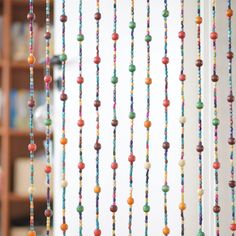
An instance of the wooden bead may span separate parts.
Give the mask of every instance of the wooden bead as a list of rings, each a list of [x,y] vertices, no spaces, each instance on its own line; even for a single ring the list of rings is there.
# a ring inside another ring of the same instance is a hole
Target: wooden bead
[[[234,56],[234,53],[231,51],[227,52],[227,56],[226,54],[227,58],[227,59],[232,60]]]
[[[66,188],[68,185],[68,184],[67,180],[62,180],[61,182],[61,186],[62,188]]]
[[[211,76],[212,83],[213,82],[218,82],[219,80],[219,76],[215,74]]]
[[[110,211],[114,213],[117,212],[118,208],[117,205],[113,205],[115,204],[111,205],[110,210]]]
[[[27,236],[36,236],[36,232],[31,230],[29,231],[28,232]]]
[[[98,142],[96,142],[94,146],[94,148],[97,152],[98,151],[101,149],[101,144]]]
[[[167,226],[165,227],[164,227],[162,231],[164,235],[169,235],[170,231],[170,230]]]
[[[213,207],[213,212],[215,213],[219,213],[221,210],[220,206],[217,205]]]
[[[202,142],[199,142],[199,143],[196,148],[197,152],[201,153],[202,152],[204,151],[204,145],[203,147]]]
[[[195,63],[195,64],[197,67],[201,67],[203,65],[203,61],[201,59],[197,59]]]
[[[226,14],[227,17],[232,17],[233,15],[233,10],[231,9],[227,9]]]
[[[63,223],[63,225],[62,223],[60,227],[63,232],[67,231],[68,229],[68,225],[65,223]]]
[[[228,144],[230,145],[234,145],[235,143],[235,138],[234,137],[230,137],[228,140]]]
[[[52,215],[52,210],[50,209],[46,209],[44,213],[45,217],[51,217]]]
[[[30,65],[34,65],[36,61],[36,58],[32,55],[34,54],[31,54],[29,55],[27,61],[28,59],[28,64]]]
[[[203,196],[204,194],[204,190],[203,189],[199,189],[198,192],[198,196]]]
[[[183,168],[184,167],[186,163],[184,159],[183,159],[178,162],[180,163],[178,163],[181,168]]]
[[[164,150],[165,149],[166,150],[170,148],[170,146],[169,142],[165,141],[167,142],[163,142],[162,146]]]
[[[113,119],[111,123],[112,126],[114,127],[118,126],[118,121],[119,120]]]
[[[231,94],[227,97],[227,101],[231,103],[234,102],[235,99],[233,95]]]
[[[152,124],[151,121],[148,120],[144,122],[144,125],[146,128],[150,128]]]
[[[101,230],[100,229],[96,229],[94,232],[94,236],[100,236],[101,234]]]
[[[68,95],[63,92],[60,96],[60,100],[63,101],[67,101],[68,97]]]
[[[197,16],[195,20],[196,24],[201,24],[202,22],[202,17],[201,16]]]
[[[95,20],[100,20],[101,18],[101,14],[102,13],[98,12],[97,13],[96,12],[94,16]]]
[[[65,15],[61,15],[60,17],[60,21],[64,23],[67,21],[67,16]]]
[[[95,186],[94,189],[95,194],[96,193],[100,193],[101,191],[101,187],[99,186]]]
[[[94,106],[97,108],[99,108],[101,105],[101,101],[99,100],[95,100],[94,102]]]
[[[230,180],[229,183],[229,187],[231,188],[235,188],[236,184],[236,181],[234,180]]]
[[[130,206],[134,204],[134,199],[130,196],[127,200],[128,205],[130,205]]]
[[[151,163],[149,162],[145,162],[144,167],[147,171],[148,170],[151,168]]]

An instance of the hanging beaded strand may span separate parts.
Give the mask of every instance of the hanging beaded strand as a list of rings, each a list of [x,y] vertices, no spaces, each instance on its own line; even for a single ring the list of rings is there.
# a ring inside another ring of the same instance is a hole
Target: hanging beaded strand
[[[146,160],[144,166],[146,170],[146,172],[145,177],[146,175],[145,184],[145,203],[143,207],[143,210],[145,214],[145,236],[148,236],[148,214],[150,210],[149,199],[149,174],[151,166],[151,164],[149,158],[149,143],[150,133],[151,121],[149,120],[150,112],[150,86],[152,82],[152,80],[150,76],[150,42],[152,41],[152,37],[150,34],[150,0],[147,0],[146,4],[147,12],[146,25],[147,29],[146,33],[145,40],[147,47],[147,73],[146,77],[145,82],[147,89],[146,113],[146,119],[144,123],[144,127],[146,128]]]
[[[214,118],[212,122],[212,124],[214,128],[214,161],[213,166],[215,178],[215,190],[214,188],[215,196],[215,204],[213,208],[213,212],[215,213],[215,230],[216,236],[220,236],[220,228],[219,215],[221,208],[220,210],[219,201],[219,179],[218,174],[220,166],[218,151],[218,127],[220,122],[218,118],[218,93],[217,86],[219,78],[217,74],[216,67],[216,60],[217,54],[216,41],[218,37],[218,35],[216,31],[216,0],[212,0],[212,31],[210,35],[211,41],[212,39],[213,59],[212,69],[213,75],[212,73],[211,79],[213,83],[214,88],[213,89],[214,104],[213,108],[214,112]]]
[[[180,168],[181,180],[181,201],[179,205],[181,220],[181,236],[185,236],[185,219],[184,212],[186,208],[185,199],[185,175],[184,171],[185,165],[185,125],[186,121],[185,112],[185,84],[186,76],[184,73],[184,40],[186,35],[184,29],[184,0],[180,0],[181,10],[181,28],[179,34],[178,32],[178,36],[181,41],[180,51],[181,57],[181,63],[180,74],[179,79],[181,83],[181,112],[180,121],[179,119],[181,126],[181,152],[179,164]]]
[[[83,214],[84,208],[82,204],[82,197],[83,177],[83,171],[85,167],[85,163],[83,161],[83,149],[82,145],[83,137],[83,130],[84,122],[82,112],[82,105],[83,85],[84,80],[82,70],[83,60],[82,62],[83,56],[82,43],[84,40],[84,36],[82,32],[82,22],[83,24],[82,16],[82,12],[83,0],[79,0],[79,32],[77,36],[77,40],[79,43],[79,75],[77,79],[77,83],[79,84],[79,119],[77,124],[79,128],[79,162],[78,166],[79,172],[79,203],[77,209],[78,214],[79,212],[79,235],[82,236],[83,234]]]
[[[94,102],[94,106],[96,110],[96,141],[94,147],[94,148],[96,152],[96,184],[94,188],[94,191],[96,195],[96,228],[94,231],[94,235],[96,236],[100,236],[101,234],[99,218],[99,199],[101,190],[99,178],[100,174],[100,164],[99,166],[100,153],[101,145],[99,141],[100,137],[100,119],[99,108],[101,105],[101,101],[99,100],[100,96],[100,67],[99,65],[101,61],[100,54],[99,49],[100,51],[100,22],[101,18],[100,7],[100,1],[96,0],[96,6],[97,12],[96,12],[94,17],[96,21],[96,55],[94,59],[94,62],[96,66],[96,99]]]
[[[60,21],[62,22],[62,52],[60,56],[60,60],[62,65],[61,71],[62,69],[61,84],[61,92],[60,99],[62,102],[62,114],[61,112],[62,120],[62,132],[60,142],[62,146],[62,167],[61,165],[62,171],[62,178],[61,182],[62,192],[62,223],[60,228],[61,228],[63,235],[64,236],[66,235],[66,232],[68,228],[68,226],[66,222],[66,188],[68,184],[66,178],[66,145],[68,141],[66,137],[65,130],[65,126],[66,122],[65,118],[66,112],[66,101],[68,97],[66,93],[65,92],[65,73],[67,56],[65,52],[65,24],[67,20],[67,17],[65,11],[65,0],[62,0],[62,13],[60,17]]]
[[[168,37],[168,30],[167,19],[169,15],[168,7],[168,3],[167,0],[164,0],[164,6],[165,8],[162,14],[164,19],[164,56],[162,59],[162,63],[164,64],[165,72],[165,98],[163,102],[163,105],[165,109],[165,118],[164,139],[163,145],[164,153],[164,161],[165,159],[164,166],[164,186],[163,184],[162,189],[164,196],[164,225],[165,225],[162,231],[164,235],[169,235],[170,231],[169,227],[168,226],[168,219],[167,198],[167,193],[169,192],[168,177],[168,152],[170,145],[168,141],[168,108],[170,104],[170,102],[168,98],[168,67],[169,59],[167,55],[168,51],[168,41],[167,43]]]
[[[129,72],[131,73],[130,88],[130,110],[129,114],[130,124],[130,146],[129,144],[130,150],[130,154],[128,158],[129,164],[130,162],[129,182],[129,196],[127,200],[127,202],[129,206],[129,212],[128,229],[129,233],[128,236],[132,236],[132,216],[133,218],[132,211],[134,202],[133,193],[133,165],[136,159],[133,153],[133,146],[134,126],[134,120],[136,116],[135,112],[134,111],[134,96],[133,98],[134,92],[134,72],[136,71],[136,67],[134,64],[134,31],[136,27],[136,24],[134,20],[134,0],[131,0],[131,20],[129,24],[129,28],[131,29],[131,46],[130,59]]]
[[[52,167],[51,162],[51,154],[50,150],[51,146],[51,137],[50,139],[51,131],[51,126],[52,122],[51,118],[50,99],[50,85],[52,81],[52,78],[50,74],[50,40],[51,36],[50,29],[50,0],[46,0],[46,24],[45,41],[46,45],[45,56],[45,74],[44,78],[46,95],[46,111],[47,117],[45,121],[46,131],[46,145],[45,149],[46,153],[46,162],[45,171],[46,175],[47,193],[46,198],[47,208],[44,213],[46,218],[46,235],[49,236],[50,234],[50,229],[52,212],[51,207],[50,201],[51,189],[51,185],[50,187],[51,181],[50,182],[51,176]]]
[[[229,94],[227,99],[229,103],[230,124],[229,129],[230,127],[230,133],[229,131],[230,136],[228,140],[228,144],[230,145],[230,156],[231,174],[231,178],[229,182],[229,186],[231,189],[231,201],[232,221],[230,227],[231,232],[232,230],[232,236],[236,235],[235,234],[236,229],[235,214],[235,187],[236,185],[234,173],[235,172],[234,165],[234,147],[235,143],[234,132],[233,111],[233,103],[235,99],[233,93],[232,69],[232,62],[234,55],[232,51],[232,20],[233,12],[231,4],[231,0],[227,0],[228,6],[228,8],[226,12],[226,16],[228,17],[228,50],[227,54],[228,64],[228,72],[229,90]]]
[[[197,16],[195,20],[195,21],[197,25],[197,37],[198,53],[198,57],[195,64],[198,69],[198,101],[196,107],[198,110],[198,144],[196,149],[198,153],[199,170],[198,179],[199,177],[198,196],[198,204],[199,208],[198,212],[199,220],[199,229],[197,233],[198,236],[203,236],[205,235],[203,231],[202,232],[203,214],[202,207],[203,209],[202,203],[202,199],[204,191],[203,192],[202,173],[202,153],[204,149],[202,142],[202,111],[204,104],[203,106],[202,97],[202,73],[201,68],[203,64],[203,62],[201,58],[201,25],[202,21],[201,12],[201,0],[197,0]]]
[[[113,86],[113,119],[111,123],[113,127],[113,161],[111,165],[111,167],[113,171],[113,192],[112,199],[113,201],[110,210],[112,213],[112,236],[116,236],[116,213],[118,209],[116,199],[117,186],[116,185],[116,171],[118,167],[117,159],[116,154],[116,136],[118,123],[116,111],[116,107],[117,101],[116,97],[117,93],[116,88],[116,84],[118,83],[117,70],[117,40],[119,39],[119,35],[117,32],[117,1],[113,0],[113,12],[114,10],[113,19],[113,29],[112,40],[114,41],[113,46],[113,74],[111,82],[112,82]]]
[[[27,18],[29,22],[29,55],[27,60],[29,65],[29,99],[28,103],[29,111],[29,142],[28,147],[30,162],[30,186],[28,190],[29,194],[30,208],[30,217],[29,222],[30,228],[29,226],[28,236],[36,236],[35,227],[34,198],[34,185],[35,181],[34,172],[34,164],[35,152],[37,148],[37,145],[35,144],[34,135],[33,125],[34,109],[35,105],[34,84],[34,65],[36,61],[35,57],[34,56],[34,39],[33,41],[34,32],[33,23],[34,25],[35,16],[33,8],[34,2],[33,0],[29,0],[29,12],[27,16]]]

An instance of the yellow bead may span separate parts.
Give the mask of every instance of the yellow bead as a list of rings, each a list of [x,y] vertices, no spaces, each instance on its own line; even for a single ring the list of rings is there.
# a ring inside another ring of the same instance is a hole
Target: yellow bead
[[[35,64],[36,60],[36,58],[32,55],[34,54],[30,54],[28,57],[28,64],[31,65]]]
[[[182,201],[179,205],[179,209],[183,211],[186,209],[186,204],[183,202]]]
[[[95,186],[94,189],[95,194],[96,193],[100,193],[101,191],[101,190],[100,186]]]
[[[201,196],[204,194],[204,190],[203,189],[199,189],[198,191],[198,195]]]
[[[163,228],[163,233],[164,235],[168,235],[170,233],[170,229],[166,226],[167,227]]]
[[[201,16],[197,16],[195,20],[196,24],[201,24],[202,22],[202,17]]]
[[[28,188],[28,192],[29,194],[33,194],[35,189],[34,188],[33,186],[32,186]]]

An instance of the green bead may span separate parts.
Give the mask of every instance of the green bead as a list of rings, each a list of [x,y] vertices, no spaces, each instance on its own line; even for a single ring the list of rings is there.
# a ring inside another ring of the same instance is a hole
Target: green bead
[[[67,55],[65,54],[61,54],[59,57],[60,61],[62,62],[67,60]]]
[[[114,84],[118,83],[118,77],[117,76],[113,76],[111,80],[112,84]]]
[[[164,11],[163,9],[162,16],[164,17],[168,17],[169,16],[169,12],[166,8]]]
[[[44,123],[46,126],[50,126],[52,124],[52,120],[50,119],[46,119],[44,122]]]
[[[165,193],[167,193],[169,190],[169,186],[167,185],[163,185],[162,187],[162,191]]]
[[[197,109],[201,109],[205,106],[204,105],[202,101],[198,101],[196,105]]]
[[[84,41],[84,35],[82,34],[78,34],[77,36],[77,40],[80,42]]]
[[[212,123],[214,126],[218,126],[220,124],[220,120],[218,118],[214,118],[212,122]]]
[[[148,213],[150,210],[150,206],[148,205],[144,205],[143,207],[143,211],[146,213]]]
[[[152,41],[152,36],[150,35],[146,35],[145,37],[145,41],[148,42]]]
[[[82,213],[84,211],[84,207],[81,205],[80,204],[77,208],[77,212],[80,213]]]
[[[132,64],[129,66],[129,71],[131,72],[135,72],[136,70],[136,66]]]
[[[129,24],[129,28],[131,29],[135,29],[136,27],[136,23],[133,21],[132,20]]]
[[[197,236],[205,236],[205,233],[201,231],[203,230],[200,229],[197,234]]]
[[[130,120],[131,119],[135,119],[136,115],[135,112],[130,112],[129,115]]]

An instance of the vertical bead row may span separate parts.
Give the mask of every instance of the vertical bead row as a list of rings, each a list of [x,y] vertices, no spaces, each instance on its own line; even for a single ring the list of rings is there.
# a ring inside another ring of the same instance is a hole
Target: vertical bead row
[[[150,42],[152,41],[152,37],[150,34],[150,0],[147,0],[146,3],[147,10],[146,27],[146,33],[145,40],[147,47],[147,73],[146,77],[145,82],[147,88],[146,115],[146,119],[144,123],[144,127],[146,128],[146,160],[144,166],[145,167],[146,171],[145,177],[146,175],[145,184],[145,203],[143,207],[143,210],[145,214],[145,236],[148,236],[148,214],[150,210],[149,199],[149,174],[151,166],[151,164],[149,160],[149,145],[151,121],[149,120],[150,112],[150,86],[152,82],[152,80],[150,76]]]
[[[235,172],[234,165],[234,147],[235,143],[234,132],[233,111],[233,103],[235,99],[233,93],[232,69],[232,62],[234,55],[232,51],[232,21],[233,11],[231,7],[231,0],[227,0],[228,6],[228,8],[226,14],[228,18],[228,50],[227,54],[228,64],[228,71],[229,91],[228,99],[229,105],[229,109],[230,123],[229,128],[230,128],[229,132],[230,136],[228,140],[228,144],[230,145],[230,157],[231,173],[230,177],[229,186],[231,189],[231,201],[232,221],[230,227],[233,236],[235,235],[236,228],[235,215],[235,187],[236,185],[234,173]]]
[[[179,34],[178,32],[178,36],[181,41],[180,51],[181,57],[181,63],[180,74],[179,79],[181,83],[181,115],[179,121],[180,121],[181,129],[181,153],[179,163],[180,170],[181,186],[181,201],[179,205],[181,220],[181,236],[185,236],[185,219],[184,212],[186,208],[185,199],[185,176],[184,172],[185,164],[185,125],[186,121],[185,112],[185,84],[186,76],[184,73],[184,42],[186,34],[184,30],[184,0],[180,0],[181,10],[181,28]]]
[[[62,52],[60,56],[60,60],[62,65],[61,88],[61,92],[60,99],[62,102],[62,123],[61,128],[62,130],[60,142],[62,146],[62,161],[61,159],[62,164],[61,169],[62,167],[62,177],[61,175],[62,180],[61,184],[62,190],[62,221],[61,228],[63,235],[64,236],[66,235],[66,232],[68,228],[68,226],[66,222],[66,188],[68,184],[66,178],[66,145],[68,141],[66,137],[65,131],[65,127],[66,119],[65,121],[66,107],[66,102],[68,98],[67,94],[65,92],[65,72],[66,66],[67,56],[65,52],[65,24],[67,20],[67,17],[65,11],[65,0],[62,0],[62,13],[60,17],[60,21],[62,22]]]
[[[83,161],[83,148],[82,144],[83,138],[83,129],[84,123],[82,111],[82,104],[83,88],[83,84],[84,80],[82,71],[83,59],[83,50],[82,43],[84,40],[84,36],[82,32],[82,22],[83,24],[82,16],[82,12],[83,0],[79,0],[79,32],[77,36],[77,40],[79,43],[79,75],[77,78],[77,82],[79,86],[79,119],[77,124],[79,128],[79,161],[78,165],[79,173],[79,201],[77,209],[77,211],[79,214],[79,235],[82,236],[83,234],[83,214],[84,208],[82,204],[82,191],[83,183],[82,185],[83,179],[83,171],[85,167],[85,163]]]
[[[210,35],[211,41],[212,39],[213,60],[212,67],[212,74],[211,79],[213,83],[214,89],[213,87],[213,92],[214,104],[213,108],[214,112],[214,117],[212,121],[212,124],[214,128],[214,161],[213,166],[215,178],[215,190],[214,188],[215,194],[215,201],[213,209],[213,211],[215,214],[215,230],[216,236],[220,236],[220,229],[219,214],[221,209],[219,205],[219,179],[218,174],[220,166],[218,150],[218,127],[220,123],[219,119],[218,118],[218,91],[217,86],[219,78],[217,74],[216,68],[216,62],[217,52],[216,41],[218,37],[218,35],[216,31],[216,0],[212,0],[212,31]]]
[[[164,19],[164,56],[162,59],[162,63],[164,64],[165,80],[165,98],[163,102],[164,110],[165,123],[164,130],[164,139],[163,146],[162,146],[164,150],[164,186],[163,184],[162,189],[164,196],[164,223],[163,234],[165,235],[169,235],[170,231],[170,230],[168,226],[168,217],[167,196],[168,191],[169,193],[168,176],[168,151],[170,147],[170,143],[168,141],[168,108],[170,104],[170,102],[168,98],[168,65],[169,61],[168,54],[168,28],[167,19],[169,15],[168,6],[168,1],[164,0],[164,9],[162,15]]]
[[[112,39],[114,43],[113,44],[113,75],[111,81],[113,85],[113,118],[111,124],[113,127],[113,162],[111,163],[111,167],[113,171],[113,187],[112,204],[110,208],[110,210],[112,213],[112,236],[116,236],[116,213],[118,209],[116,199],[117,186],[116,181],[116,174],[118,166],[116,154],[116,137],[118,122],[117,117],[116,106],[117,102],[116,95],[117,97],[116,84],[118,83],[117,70],[117,40],[119,39],[119,35],[117,32],[117,1],[113,0],[113,30]]]
[[[29,65],[29,85],[30,83],[29,92],[29,99],[28,103],[29,111],[29,142],[28,147],[30,162],[30,186],[28,190],[29,195],[30,207],[30,214],[29,225],[30,227],[28,232],[28,236],[36,236],[34,221],[35,216],[34,209],[34,181],[35,183],[34,176],[34,160],[35,154],[34,154],[37,148],[37,145],[35,144],[34,135],[33,125],[34,109],[35,105],[34,84],[34,65],[36,61],[36,60],[33,54],[34,52],[34,39],[33,41],[34,34],[34,30],[33,26],[35,18],[35,15],[33,9],[33,0],[29,0],[29,13],[27,14],[27,18],[29,22],[29,55],[27,60]]]
[[[46,26],[45,39],[46,43],[45,58],[45,74],[44,78],[46,95],[46,111],[47,117],[45,121],[46,131],[46,162],[45,171],[46,175],[47,193],[46,200],[47,204],[47,208],[44,213],[46,218],[46,235],[49,236],[50,234],[50,228],[52,212],[50,204],[51,186],[50,188],[51,181],[50,183],[52,167],[51,162],[51,138],[50,140],[51,131],[52,119],[51,121],[50,98],[50,85],[52,81],[52,78],[50,74],[50,40],[51,36],[50,29],[50,0],[46,0]]]
[[[198,69],[198,101],[196,107],[198,110],[198,144],[196,149],[198,153],[198,160],[199,164],[198,169],[199,174],[198,175],[199,180],[198,193],[198,202],[199,210],[198,208],[199,222],[199,229],[197,233],[198,236],[203,236],[205,235],[203,231],[202,230],[203,214],[202,207],[202,199],[204,191],[203,192],[202,173],[202,153],[204,149],[202,142],[202,110],[204,106],[202,100],[202,73],[201,68],[203,64],[203,62],[201,58],[201,25],[202,21],[201,12],[201,0],[197,0],[197,16],[195,20],[195,21],[197,25],[197,42],[198,54],[197,59],[195,64]]]
[[[136,158],[133,152],[133,147],[134,127],[134,120],[136,116],[135,112],[134,111],[134,74],[136,70],[136,66],[134,64],[134,31],[136,27],[136,23],[134,19],[134,0],[131,0],[131,20],[129,24],[129,27],[131,31],[131,40],[130,51],[131,49],[130,55],[130,59],[129,72],[131,73],[130,86],[130,110],[129,114],[130,124],[130,146],[129,144],[130,150],[130,154],[128,158],[129,164],[130,162],[129,181],[129,198],[128,196],[127,202],[129,206],[128,229],[128,236],[132,236],[132,223],[133,213],[132,213],[134,201],[133,194],[133,165],[135,161]]]
[[[99,178],[100,172],[100,164],[99,166],[100,153],[101,145],[99,141],[100,137],[100,120],[99,107],[101,106],[100,95],[100,67],[99,65],[101,61],[100,54],[100,22],[101,18],[100,7],[100,0],[96,0],[96,6],[97,12],[96,12],[94,17],[96,21],[96,55],[94,59],[94,62],[96,66],[96,101],[95,99],[94,104],[96,111],[96,141],[94,147],[94,148],[96,152],[96,176],[95,181],[96,179],[96,184],[94,188],[94,191],[96,195],[96,228],[94,231],[94,235],[96,236],[100,236],[101,234],[99,218],[99,199],[101,190]]]

